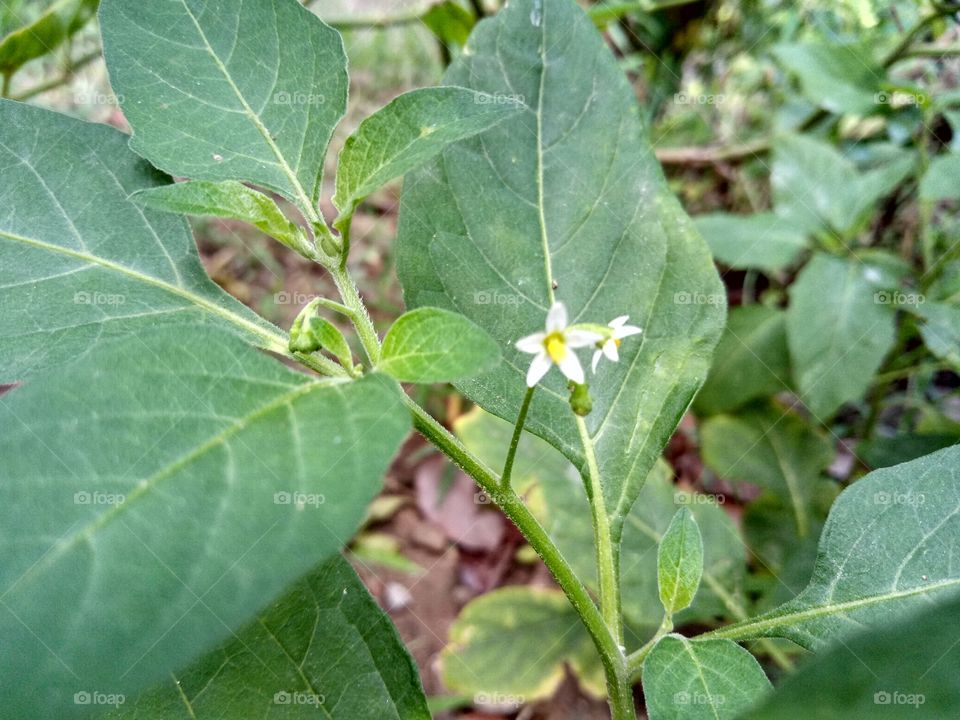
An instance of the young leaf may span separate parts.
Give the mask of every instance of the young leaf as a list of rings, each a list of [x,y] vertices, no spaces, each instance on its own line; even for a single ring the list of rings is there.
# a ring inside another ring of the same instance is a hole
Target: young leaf
[[[810,534],[809,508],[814,487],[821,473],[833,460],[834,452],[831,443],[795,414],[772,406],[761,406],[748,409],[735,416],[723,415],[708,419],[701,426],[702,455],[705,463],[723,478],[751,482],[781,496],[792,508],[795,531],[801,538]]]
[[[796,386],[806,405],[819,420],[828,420],[843,403],[857,400],[862,396],[895,340],[895,309],[888,288],[896,286],[896,280],[882,267],[861,261],[816,254],[804,268],[790,289],[790,305],[787,311],[787,333]]]
[[[0,382],[16,382],[43,368],[62,365],[86,354],[103,342],[159,325],[201,323],[232,330],[263,347],[282,352],[287,344],[284,334],[217,287],[205,273],[186,222],[181,218],[144,209],[128,201],[129,194],[169,182],[127,148],[128,136],[108,127],[81,122],[63,115],[19,103],[0,101],[0,161],[5,179],[0,189],[0,206],[17,210],[0,214],[0,280],[4,303],[0,319]]]
[[[107,716],[110,720],[212,720],[227,717],[241,718],[282,716],[293,720],[320,716],[334,720],[382,719],[387,720],[429,720],[429,714],[416,669],[388,616],[379,608],[349,564],[337,554],[298,583],[225,644],[119,708]]]
[[[873,628],[848,639],[815,656],[794,675],[789,676],[759,707],[743,716],[743,720],[779,720],[790,717],[817,718],[821,720],[846,720],[850,718],[947,718],[956,714],[957,698],[960,693],[960,648],[954,630],[960,611],[960,600],[954,599],[947,602],[926,607],[908,615],[886,628]]]
[[[734,269],[756,268],[768,272],[776,272],[793,264],[808,244],[802,232],[786,223],[773,213],[760,213],[748,216],[740,216],[723,213],[695,216],[696,227],[703,236],[717,260]]]
[[[517,705],[551,696],[563,680],[565,663],[573,668],[583,688],[597,698],[605,695],[602,665],[589,636],[566,597],[559,590],[525,586],[497,589],[472,601],[464,608],[450,630],[450,639],[441,656],[441,669],[444,685],[457,692],[490,697],[490,704],[501,704],[512,698]]]
[[[496,370],[457,385],[468,397],[495,415],[515,421],[523,399],[529,356],[515,349],[513,343],[541,328],[553,299],[565,302],[572,322],[606,323],[624,314],[644,332],[622,343],[619,363],[605,363],[589,384],[594,410],[585,420],[596,450],[605,500],[615,535],[651,469],[703,379],[724,319],[725,296],[705,244],[668,190],[645,137],[633,91],[592,22],[572,0],[512,0],[497,15],[478,24],[463,54],[451,65],[444,82],[524,102],[523,110],[485,133],[451,146],[431,163],[407,177],[402,197],[397,268],[409,307],[436,306],[456,310],[490,332],[505,351],[505,360]],[[535,394],[526,425],[583,467],[582,445],[561,373],[550,373]]]
[[[203,181],[190,181],[140,191],[134,194],[131,199],[155,210],[180,214],[212,216],[240,220],[251,224],[300,254],[310,258],[316,257],[316,251],[301,229],[287,218],[271,198],[236,181],[211,182]]]
[[[680,635],[669,635],[660,639],[643,664],[643,684],[649,720],[732,720],[751,707],[771,689],[770,683],[756,659],[748,652],[731,641],[715,640],[694,643]]]
[[[172,175],[212,181],[239,180],[272,189],[305,208],[316,205],[325,155],[332,131],[345,112],[347,91],[346,59],[340,35],[295,0],[260,2],[192,0],[103,0],[100,15],[104,53],[112,84],[134,133],[131,148]]]
[[[742,638],[784,636],[809,649],[816,649],[861,626],[878,627],[899,614],[941,599],[960,587],[960,569],[954,559],[960,551],[960,514],[956,494],[960,463],[960,446],[955,446],[910,462],[873,472],[846,489],[834,504],[821,537],[814,575],[806,589],[793,600],[768,613],[714,633],[713,636]]]
[[[91,19],[96,12],[98,0],[57,0],[33,22],[8,34],[0,40],[0,75],[10,75],[29,61],[51,53],[78,31]]]
[[[700,584],[703,571],[704,557],[703,541],[696,520],[688,508],[681,508],[674,515],[658,546],[657,561],[657,568],[659,595],[666,613],[670,616],[690,606]]]
[[[500,360],[500,348],[488,333],[466,318],[456,313],[437,308],[419,308],[403,314],[393,325],[384,339],[378,369],[403,382],[424,383],[447,382],[471,377],[494,368]]]
[[[752,400],[777,394],[789,387],[790,376],[789,355],[786,333],[786,314],[781,310],[758,305],[736,307],[730,311],[726,328],[717,347],[714,361],[706,381],[695,401],[696,412],[707,415],[732,411]]]
[[[75,692],[128,693],[160,680],[217,644],[303,573],[346,543],[361,522],[367,505],[380,488],[386,467],[410,428],[397,383],[377,374],[356,382],[318,381],[289,370],[229,334],[182,326],[143,333],[99,347],[71,366],[37,375],[0,402],[0,543],[4,559],[0,571],[4,610],[0,615],[0,645],[18,650],[0,655],[0,691],[7,713],[16,717],[68,717],[84,709],[72,701]]]
[[[394,178],[400,177],[438,155],[450,143],[473,136],[488,129],[517,112],[520,104],[515,101],[504,102],[501,98],[458,87],[435,87],[415,90],[399,96],[382,109],[366,118],[347,140],[339,158],[336,193],[333,200],[343,216],[349,216],[365,197]]]

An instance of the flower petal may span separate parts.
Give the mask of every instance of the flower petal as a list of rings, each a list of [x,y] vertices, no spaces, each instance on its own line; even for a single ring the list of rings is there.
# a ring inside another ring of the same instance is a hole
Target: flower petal
[[[558,301],[553,304],[548,312],[546,320],[546,329],[547,333],[557,332],[561,332],[566,328],[568,321],[567,311],[564,304]]]
[[[610,340],[603,344],[602,349],[603,354],[610,360],[613,362],[619,362],[619,356],[616,341]]]
[[[560,371],[568,378],[579,384],[583,384],[585,379],[583,370],[579,360],[576,354],[572,352],[568,352],[559,364]]]
[[[579,329],[569,329],[564,334],[564,340],[568,348],[575,348],[591,346],[603,340],[603,335],[592,331]]]
[[[616,339],[621,339],[635,335],[643,332],[642,328],[635,326],[630,326],[628,325],[617,328],[612,335]]]
[[[623,316],[619,316],[607,324],[612,328],[618,328],[624,325],[629,319],[628,314]]]
[[[542,352],[534,357],[532,361],[527,374],[526,381],[528,387],[533,387],[544,377],[551,367],[552,363],[546,353]]]
[[[592,362],[592,371],[595,375],[598,365],[603,355],[602,350],[598,349],[593,353]]]
[[[542,352],[544,348],[543,343],[547,333],[537,332],[520,339],[515,343],[515,347],[522,352],[533,354]]]

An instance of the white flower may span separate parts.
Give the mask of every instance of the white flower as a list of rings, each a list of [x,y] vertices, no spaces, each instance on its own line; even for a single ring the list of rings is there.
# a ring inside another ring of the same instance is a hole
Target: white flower
[[[591,346],[602,340],[603,336],[598,333],[587,330],[567,327],[568,318],[565,306],[560,302],[554,302],[547,315],[545,332],[534,333],[516,342],[517,349],[523,352],[535,355],[528,370],[526,381],[528,387],[533,387],[543,378],[553,364],[557,365],[566,377],[579,384],[584,384],[584,372],[579,360],[572,349]]]
[[[618,349],[621,343],[622,339],[642,332],[642,328],[625,324],[630,316],[621,316],[611,321],[608,325],[613,331],[610,335],[594,353],[592,360],[592,370],[595,374],[602,356],[605,356],[613,362],[617,362],[619,359]]]

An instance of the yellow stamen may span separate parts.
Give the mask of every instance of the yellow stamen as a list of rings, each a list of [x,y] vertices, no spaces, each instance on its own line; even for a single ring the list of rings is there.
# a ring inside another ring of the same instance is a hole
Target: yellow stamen
[[[613,339],[616,346],[617,347],[619,348],[621,345],[621,339],[617,338],[615,338]]]
[[[548,355],[555,364],[559,364],[565,358],[567,351],[564,338],[562,333],[556,332],[547,336],[544,341],[545,348]]]

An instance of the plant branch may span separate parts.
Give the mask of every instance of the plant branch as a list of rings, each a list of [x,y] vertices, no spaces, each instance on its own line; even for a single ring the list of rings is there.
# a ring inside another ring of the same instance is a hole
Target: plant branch
[[[623,645],[623,630],[619,582],[619,554],[614,546],[601,481],[600,473],[594,450],[593,443],[582,417],[577,414],[576,421],[583,446],[587,464],[589,497],[593,520],[594,538],[596,547],[601,608],[604,619],[619,644]]]
[[[516,423],[503,470],[501,474],[501,486],[508,489],[511,485],[511,474],[517,450],[530,405],[536,388],[536,386],[528,388],[524,397]]]

